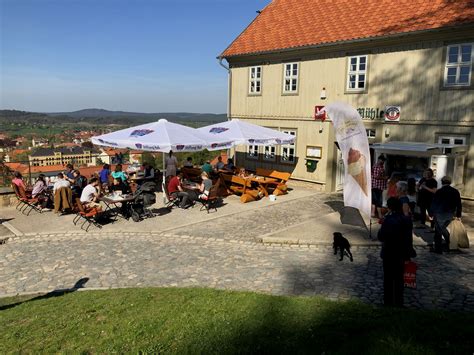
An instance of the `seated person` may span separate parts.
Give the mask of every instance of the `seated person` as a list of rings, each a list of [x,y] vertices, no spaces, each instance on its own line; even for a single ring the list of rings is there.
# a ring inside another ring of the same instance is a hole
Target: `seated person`
[[[106,185],[107,186],[109,182],[108,180],[110,175],[110,168],[109,164],[104,164],[102,169],[99,174],[100,181],[102,185]]]
[[[53,191],[54,193],[58,190],[63,187],[70,188],[71,186],[70,182],[67,180],[65,178],[63,173],[58,173],[57,176],[57,178],[55,182],[53,187]]]
[[[246,172],[245,168],[240,168],[238,175],[240,177],[245,178],[249,176],[250,175]]]
[[[218,171],[219,170],[225,169],[224,168],[225,164],[222,161],[222,156],[219,156],[218,159],[217,163],[216,163],[214,168]]]
[[[176,199],[176,198],[180,199],[180,203],[179,207],[182,208],[186,208],[190,199],[190,197],[188,193],[184,191],[184,190],[181,184],[183,177],[182,173],[180,173],[176,176],[173,176],[169,182],[168,187],[168,192],[169,196]]]
[[[230,171],[234,172],[235,166],[233,162],[233,159],[232,158],[228,158],[227,164],[225,165],[224,169]]]
[[[47,190],[47,186],[45,180],[45,176],[44,174],[40,174],[38,178],[33,187],[32,193],[32,197],[35,198],[42,194],[43,193]]]
[[[81,195],[82,191],[87,185],[87,178],[81,175],[79,170],[74,170],[73,174],[74,178],[74,182],[71,187],[74,193],[78,195]]]
[[[75,182],[73,165],[72,164],[68,164],[66,165],[66,169],[63,173],[65,181],[66,179],[72,185],[74,185]]]
[[[113,183],[112,187],[111,185],[111,190],[114,191],[121,191],[123,195],[124,194],[127,194],[129,191],[129,186],[123,182],[121,178],[119,176],[118,178],[114,178]]]
[[[89,208],[97,207],[100,208],[100,204],[98,202],[99,194],[97,188],[99,184],[99,180],[95,177],[90,179],[90,181],[88,185],[83,189],[80,199],[81,203],[85,206]]]
[[[212,165],[211,166],[209,159],[203,166],[202,164],[201,170],[207,173],[208,175],[212,173],[213,172],[213,168]]]
[[[19,188],[23,188],[24,191],[26,191],[26,186],[22,178],[22,174],[20,172],[16,171],[14,173],[14,178],[12,181],[12,183],[16,185]]]
[[[193,168],[194,166],[192,161],[192,157],[188,157],[186,161],[183,166],[189,168]]]
[[[202,180],[201,184],[199,188],[199,192],[200,192],[199,196],[198,196],[200,199],[207,200],[208,196],[209,196],[209,192],[212,186],[212,180],[210,180],[208,175],[206,172],[202,172],[201,176]]]
[[[143,171],[144,175],[143,175],[145,179],[149,179],[150,180],[154,178],[155,176],[155,171],[153,167],[148,163],[144,163],[146,164],[143,164]]]
[[[121,164],[117,164],[115,168],[115,171],[111,173],[112,177],[115,178],[121,178],[124,183],[126,183],[128,178],[128,176],[122,170],[122,166]]]

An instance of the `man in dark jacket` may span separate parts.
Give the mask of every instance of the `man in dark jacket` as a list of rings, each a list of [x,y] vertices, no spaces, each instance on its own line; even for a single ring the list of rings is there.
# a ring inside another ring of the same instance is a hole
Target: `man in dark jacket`
[[[385,217],[381,227],[378,233],[378,238],[382,243],[382,249],[381,256],[383,260],[384,284],[384,305],[389,306],[395,306],[399,307],[403,306],[404,274],[404,261],[409,260],[413,250],[412,241],[412,223],[411,219],[403,214],[402,209],[402,204],[399,199],[393,197],[388,199],[387,204],[389,212]]]
[[[461,218],[462,208],[461,200],[459,191],[451,186],[451,178],[448,176],[444,176],[441,180],[442,187],[436,191],[431,208],[432,213],[434,217],[435,229],[434,244],[435,242],[434,251],[437,253],[442,254],[442,238],[443,236],[449,248],[449,233],[447,227],[454,217]]]

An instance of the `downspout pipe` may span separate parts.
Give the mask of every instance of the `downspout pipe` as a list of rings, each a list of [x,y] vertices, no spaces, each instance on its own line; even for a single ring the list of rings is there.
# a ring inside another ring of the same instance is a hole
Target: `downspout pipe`
[[[229,122],[231,119],[231,98],[232,78],[232,73],[229,66],[226,66],[223,62],[224,58],[222,57],[218,57],[218,61],[219,65],[223,67],[228,73],[228,87],[227,108],[227,118]],[[231,149],[227,149],[227,156],[230,157],[230,155]],[[235,158],[235,150],[234,153],[234,164],[236,164]],[[236,148],[232,148],[233,151]]]
[[[228,73],[228,88],[227,107],[227,116],[228,120],[231,120],[231,100],[232,80],[232,73],[229,66],[226,66],[223,62],[224,58],[222,57],[218,57],[218,61],[219,65],[223,67]]]

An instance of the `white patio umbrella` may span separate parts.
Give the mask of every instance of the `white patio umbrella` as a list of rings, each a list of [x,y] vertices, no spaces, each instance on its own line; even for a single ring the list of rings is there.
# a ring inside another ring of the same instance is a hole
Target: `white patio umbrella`
[[[222,145],[217,149],[230,148],[230,146],[243,144],[250,145],[270,145],[289,144],[294,142],[295,137],[291,135],[272,129],[249,123],[236,119],[203,127],[196,129],[205,135],[205,139],[211,142],[213,137],[220,142],[233,142],[227,146]]]
[[[137,149],[146,151],[163,152],[163,185],[165,181],[165,170],[164,153],[171,151],[184,152],[199,151],[214,146],[214,149],[222,149],[217,147],[222,142],[219,137],[214,137],[214,141],[208,140],[212,138],[200,132],[193,128],[170,122],[165,119],[160,119],[159,121],[128,128],[98,136],[91,138],[93,144],[98,145],[119,148]],[[163,188],[164,197],[165,199],[164,186]]]

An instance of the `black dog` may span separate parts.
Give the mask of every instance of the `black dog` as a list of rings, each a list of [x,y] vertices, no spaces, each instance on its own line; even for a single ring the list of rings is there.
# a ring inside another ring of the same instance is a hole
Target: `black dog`
[[[338,254],[337,253],[338,247],[340,251],[340,259],[338,260],[342,261],[345,252],[349,257],[351,262],[353,262],[353,257],[351,252],[350,251],[350,244],[348,240],[339,232],[334,232],[333,234],[334,238],[333,245],[334,251],[334,255]]]

